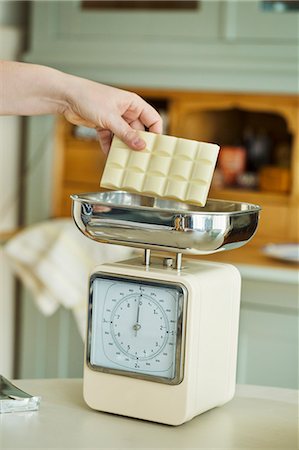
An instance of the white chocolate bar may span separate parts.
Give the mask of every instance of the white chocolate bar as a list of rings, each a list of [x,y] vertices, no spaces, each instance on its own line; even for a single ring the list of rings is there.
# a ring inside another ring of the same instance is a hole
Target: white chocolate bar
[[[146,143],[146,148],[140,152],[132,150],[118,138],[114,136],[101,181],[101,187],[116,190],[123,190],[140,194],[173,199],[188,203],[204,206],[206,202],[219,150],[218,145],[179,138],[142,131],[137,132]]]

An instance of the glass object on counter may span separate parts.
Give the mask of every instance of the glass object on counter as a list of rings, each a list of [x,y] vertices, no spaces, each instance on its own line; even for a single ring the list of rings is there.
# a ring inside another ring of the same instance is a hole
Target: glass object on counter
[[[250,190],[254,190],[258,188],[259,184],[259,174],[255,172],[248,172],[248,171],[238,175],[237,182],[237,186],[243,189]]]
[[[14,385],[8,380],[4,376],[0,375],[0,413],[8,413],[29,411],[33,411],[38,410],[41,398],[38,396],[33,396],[23,391]]]

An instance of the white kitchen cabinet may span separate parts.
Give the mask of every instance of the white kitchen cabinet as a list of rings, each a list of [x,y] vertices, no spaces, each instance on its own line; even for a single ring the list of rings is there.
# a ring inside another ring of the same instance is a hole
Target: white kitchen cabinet
[[[297,283],[285,283],[278,280],[253,279],[243,278],[241,311],[240,318],[240,328],[238,362],[238,383],[298,388],[298,306],[297,308],[299,275],[297,272]],[[294,280],[296,275],[295,271]]]
[[[184,12],[129,13],[81,11],[79,1],[54,1],[31,2],[32,13],[29,49],[23,57],[25,61],[44,64],[79,75],[111,84],[127,86],[133,89],[139,86],[182,90],[247,92],[298,93],[298,38],[295,26],[298,20],[298,13],[277,14],[262,12],[258,1],[218,1],[202,0],[200,9],[196,12]],[[289,291],[288,283],[267,280],[257,286],[258,281],[245,279],[242,300],[239,348],[238,382],[264,384],[292,388],[296,386],[297,345],[298,327],[296,306],[286,306],[286,298],[295,303],[296,284],[292,283]],[[40,314],[28,296],[22,305],[20,368],[18,377],[82,376],[83,347],[70,312],[61,309],[53,318],[46,319]],[[37,163],[28,172],[26,192],[26,224],[49,218],[51,214],[50,200],[52,191],[51,178],[53,136],[53,124],[51,118],[30,118],[28,130],[27,157],[29,162],[34,155],[39,155]]]
[[[24,57],[25,61],[46,64],[68,72],[110,84],[138,87],[151,87],[202,90],[219,90],[251,92],[293,93],[298,91],[298,13],[287,13],[279,14],[261,11],[260,2],[248,0],[243,1],[224,1],[201,0],[199,10],[181,11],[120,11],[82,10],[80,0],[54,2],[48,1],[32,3],[30,47]]]
[[[263,9],[261,0],[228,0],[226,3],[226,37],[232,40],[249,40],[257,44],[263,42],[275,42],[279,43],[298,42],[299,30],[299,12],[292,11],[284,11],[280,12],[267,10]]]
[[[284,280],[279,276],[278,271],[255,267],[255,271],[260,275],[255,275],[251,268],[247,269],[241,269],[242,279],[242,291],[240,321],[237,378],[237,382],[243,384],[251,384],[298,389],[298,310],[297,306],[298,282],[296,284],[296,272],[287,274],[288,278]],[[51,318],[46,318],[40,314],[27,292],[22,305],[23,325],[21,329],[21,349],[19,365],[20,369],[19,378],[30,378],[81,377],[83,372],[83,343],[80,337],[71,312],[61,308]]]
[[[0,211],[1,216],[0,223],[0,235],[14,231],[18,226],[18,219],[19,197],[18,193],[19,185],[19,159],[21,152],[20,144],[21,134],[21,120],[17,117],[1,116],[0,121]],[[14,296],[15,292],[15,282],[12,271],[2,250],[0,248],[0,373],[10,377],[13,373],[14,324],[15,310]],[[0,4],[0,59],[7,60],[17,59],[22,48],[22,30],[16,26],[9,26],[5,24],[17,20],[14,13],[14,8],[10,9],[8,5]],[[1,84],[1,94],[3,93]]]

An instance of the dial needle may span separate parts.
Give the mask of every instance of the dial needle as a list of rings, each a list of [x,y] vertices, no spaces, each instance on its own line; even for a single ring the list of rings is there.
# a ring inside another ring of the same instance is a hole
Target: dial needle
[[[136,323],[133,326],[134,331],[135,329],[135,338],[137,335],[138,330],[140,330],[141,326],[139,323],[139,321],[140,307],[142,303],[140,299],[142,296],[142,294],[141,294],[138,302],[137,313]]]

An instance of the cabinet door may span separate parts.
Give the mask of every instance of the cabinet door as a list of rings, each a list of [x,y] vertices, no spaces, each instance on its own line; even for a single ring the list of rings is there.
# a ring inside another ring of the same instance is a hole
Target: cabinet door
[[[232,39],[268,40],[280,42],[298,41],[299,23],[299,12],[293,11],[280,12],[263,9],[263,0],[244,0],[240,1],[234,0],[228,0],[226,4],[226,37]]]
[[[213,38],[218,36],[219,12],[220,1],[214,1],[202,0],[198,2],[198,8],[193,10],[159,10],[155,11],[151,10],[112,10],[82,9],[82,5],[80,1],[62,2],[56,2],[58,32],[66,34],[70,37],[81,36],[87,39],[103,38],[112,37],[115,39],[120,38],[132,38],[132,45],[138,45],[140,39],[147,39],[154,46],[156,39],[165,37],[169,38],[190,37]]]
[[[275,281],[275,272],[272,273],[273,281],[262,279],[251,279],[243,276],[241,304],[237,382],[241,384],[253,384],[298,389],[298,330],[297,285],[290,282]],[[266,269],[265,273],[271,274],[271,269]]]

